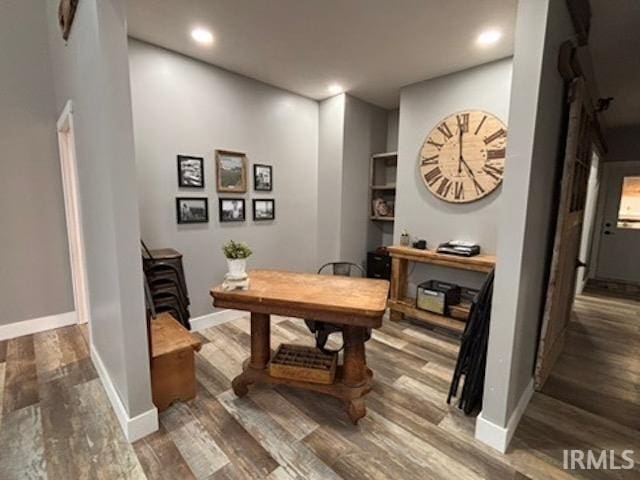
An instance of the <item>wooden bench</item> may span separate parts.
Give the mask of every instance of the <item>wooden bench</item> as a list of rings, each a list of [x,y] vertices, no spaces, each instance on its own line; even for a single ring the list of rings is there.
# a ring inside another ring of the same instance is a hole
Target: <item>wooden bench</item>
[[[165,410],[176,401],[185,401],[195,398],[196,394],[195,363],[194,352],[200,350],[202,344],[172,316],[168,313],[161,313],[151,321],[151,348],[152,354],[151,367],[152,395],[153,401],[159,411]]]

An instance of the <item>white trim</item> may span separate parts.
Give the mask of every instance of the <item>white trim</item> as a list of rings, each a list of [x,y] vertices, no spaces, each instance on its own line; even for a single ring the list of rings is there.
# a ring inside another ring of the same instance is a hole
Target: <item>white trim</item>
[[[125,436],[130,443],[136,442],[135,441],[158,430],[159,429],[157,408],[154,407],[143,413],[131,418],[125,408],[120,398],[94,345],[91,345],[90,351],[92,360],[118,420]]]
[[[190,319],[191,331],[194,332],[203,330],[208,328],[226,323],[230,321],[235,320],[244,316],[246,312],[237,310],[225,309],[227,310],[222,310],[198,317]]]
[[[75,145],[73,109],[72,101],[68,100],[56,124],[57,130],[62,183],[63,189],[69,253],[75,308],[78,323],[88,323],[90,316],[89,291],[86,267],[86,260],[82,222],[82,211],[80,197],[76,150]]]
[[[0,326],[0,341],[41,332],[48,330],[54,329],[76,324],[77,322],[77,316],[75,311],[26,320]]]
[[[482,412],[478,415],[476,422],[475,438],[501,452],[505,453],[516,429],[534,393],[534,379],[532,378],[522,395],[505,428],[498,425],[490,421],[483,417]]]

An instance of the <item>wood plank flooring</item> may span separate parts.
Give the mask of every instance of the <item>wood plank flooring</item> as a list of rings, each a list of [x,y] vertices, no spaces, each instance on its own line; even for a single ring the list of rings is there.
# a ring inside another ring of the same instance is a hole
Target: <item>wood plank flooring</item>
[[[510,450],[505,456],[473,439],[474,421],[445,402],[458,348],[456,339],[406,323],[386,322],[367,345],[367,360],[374,373],[374,389],[367,398],[368,415],[356,426],[350,424],[339,401],[322,395],[281,387],[253,387],[247,397],[238,399],[230,389],[230,381],[240,370],[242,361],[249,353],[249,319],[245,317],[198,333],[204,347],[196,356],[198,395],[193,401],[175,405],[160,415],[160,430],[130,446],[124,439],[92,364],[82,327],[69,327],[0,343],[0,478],[97,479],[237,479],[260,478],[276,480],[307,479],[499,479],[640,478],[640,426],[638,422],[639,328],[640,303],[584,295],[577,302],[566,350],[543,393],[536,393],[514,437]],[[636,451],[637,468],[632,471],[564,471],[562,464],[564,448],[631,449]],[[274,317],[273,346],[281,342],[311,343],[311,338],[299,320]]]

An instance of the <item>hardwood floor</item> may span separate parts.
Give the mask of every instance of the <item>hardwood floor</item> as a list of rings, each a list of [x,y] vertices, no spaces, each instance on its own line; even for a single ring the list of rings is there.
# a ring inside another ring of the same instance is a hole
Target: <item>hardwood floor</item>
[[[254,387],[246,398],[238,399],[230,389],[230,380],[240,372],[241,363],[249,352],[248,317],[200,332],[204,347],[197,355],[198,398],[187,403],[175,405],[160,415],[161,430],[131,445],[126,442],[89,358],[87,344],[81,328],[69,327],[0,343],[0,478],[95,479],[147,478],[158,479],[293,479],[376,479],[505,479],[640,478],[640,426],[638,422],[639,326],[640,310],[637,302],[583,296],[576,304],[577,319],[572,323],[566,351],[543,394],[536,393],[515,435],[509,452],[504,456],[473,439],[474,421],[444,402],[458,349],[456,340],[408,323],[386,323],[367,345],[367,360],[375,375],[373,391],[367,397],[368,415],[355,427],[348,420],[340,403],[332,398],[287,388]],[[635,450],[636,470],[564,471],[562,465],[564,448]],[[272,348],[283,342],[310,342],[310,337],[299,320],[274,318]]]
[[[640,431],[640,302],[592,295],[582,295],[576,302],[574,308],[574,317],[569,326],[564,349],[549,379],[543,389],[544,393],[557,399]]]

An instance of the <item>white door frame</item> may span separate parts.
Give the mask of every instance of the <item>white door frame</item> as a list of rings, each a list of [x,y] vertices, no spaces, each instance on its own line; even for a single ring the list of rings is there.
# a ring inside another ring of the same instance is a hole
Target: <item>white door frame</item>
[[[57,123],[57,128],[66,219],[68,240],[75,308],[79,325],[90,321],[90,309],[84,238],[83,234],[80,195],[74,132],[73,107],[71,100],[69,100],[63,110]]]

